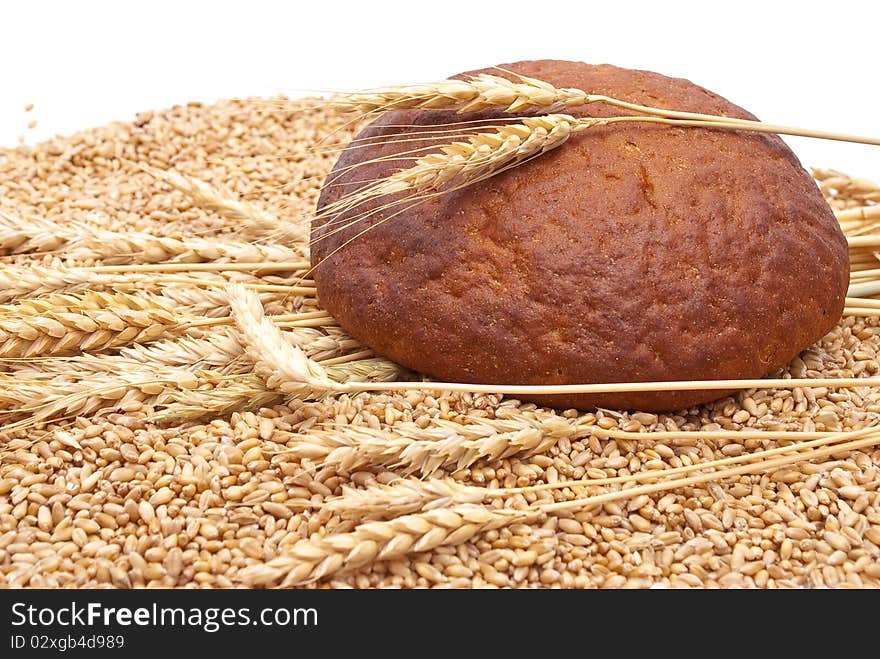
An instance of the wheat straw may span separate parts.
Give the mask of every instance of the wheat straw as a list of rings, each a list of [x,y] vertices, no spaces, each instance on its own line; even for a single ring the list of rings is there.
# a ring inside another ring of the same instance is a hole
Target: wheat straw
[[[484,531],[519,522],[535,520],[546,514],[588,509],[600,504],[747,474],[757,473],[808,459],[814,459],[876,445],[880,438],[880,433],[870,437],[814,450],[806,455],[799,453],[761,462],[675,480],[659,482],[618,491],[536,506],[524,510],[494,509],[472,504],[462,504],[401,516],[389,521],[374,521],[362,523],[350,532],[301,541],[284,551],[283,555],[267,563],[246,568],[241,574],[245,582],[255,586],[297,586],[316,581],[343,570],[353,569],[372,561],[389,560],[439,547],[459,544]]]
[[[859,378],[819,378],[710,380],[604,383],[557,385],[528,385],[482,384],[440,382],[420,382],[352,383],[343,389],[348,392],[371,391],[399,391],[412,390],[501,394],[516,396],[523,395],[588,394],[670,391],[735,390],[760,389],[794,389],[808,387],[851,388],[872,387],[880,385],[880,376]]]

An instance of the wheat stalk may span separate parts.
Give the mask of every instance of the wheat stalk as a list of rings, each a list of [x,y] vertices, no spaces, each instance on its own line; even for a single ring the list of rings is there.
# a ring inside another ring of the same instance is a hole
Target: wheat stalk
[[[491,510],[484,507],[466,504],[453,507],[399,517],[390,521],[379,521],[360,524],[353,532],[300,541],[284,551],[283,555],[265,564],[250,566],[241,571],[240,576],[245,583],[251,586],[268,586],[279,585],[287,587],[310,583],[345,569],[353,569],[375,561],[392,559],[411,553],[428,551],[437,547],[460,544],[482,532],[514,523],[531,521],[539,517],[540,513],[507,509]]]
[[[146,171],[159,180],[182,192],[192,199],[198,206],[217,213],[222,216],[242,223],[244,229],[251,231],[255,236],[275,238],[292,247],[298,247],[303,253],[307,248],[309,237],[309,226],[307,222],[296,223],[290,222],[283,222],[273,215],[259,207],[222,192],[205,182],[171,170],[161,170],[145,166]]]
[[[748,474],[753,474],[799,462],[873,446],[880,440],[880,434],[874,432],[871,436],[810,451],[708,473],[553,503],[536,505],[523,510],[503,508],[495,509],[473,504],[462,504],[405,515],[388,521],[373,521],[362,523],[349,532],[299,541],[277,558],[267,563],[248,567],[240,573],[243,581],[251,586],[295,586],[313,582],[344,570],[354,569],[372,561],[390,560],[439,547],[459,544],[484,531],[515,523],[535,521],[544,515],[589,508],[605,503]]]
[[[426,381],[350,383],[343,389],[349,393],[368,391],[406,391],[410,390],[499,394],[514,396],[528,395],[586,394],[679,391],[770,389],[795,389],[809,387],[856,388],[880,386],[880,377],[842,378],[779,378],[724,380],[707,380],[597,383],[554,385],[477,384],[473,383],[435,382]]]
[[[566,424],[549,421],[536,427],[530,427],[500,432],[490,424],[476,423],[461,424],[438,419],[434,424],[424,429],[412,422],[399,423],[382,430],[366,427],[344,426],[328,430],[310,430],[308,434],[294,436],[294,446],[280,452],[298,459],[306,458],[319,461],[325,466],[335,466],[338,470],[353,471],[366,465],[383,465],[397,469],[403,474],[419,473],[428,476],[440,468],[463,469],[482,459],[492,460],[517,455],[531,455],[545,451],[562,437],[569,436],[575,432]]]
[[[585,478],[511,488],[486,488],[464,485],[451,479],[400,479],[388,484],[374,484],[362,489],[343,486],[343,495],[318,504],[306,503],[310,506],[325,507],[344,517],[357,519],[373,517],[386,518],[461,503],[480,503],[489,499],[550,490],[618,485],[655,481],[696,471],[715,470],[732,465],[752,462],[765,463],[776,456],[797,452],[808,457],[813,449],[872,436],[880,437],[877,426],[854,431],[834,432],[709,431],[630,433],[591,426],[587,429],[597,436],[646,441],[654,441],[668,437],[685,438],[727,438],[742,441],[749,439],[792,439],[796,443],[737,456],[681,466],[604,478]]]
[[[179,317],[153,296],[135,296],[123,293],[105,293],[92,291],[82,295],[53,295],[43,298],[22,301],[13,305],[0,305],[0,357],[30,357],[44,355],[59,355],[105,350],[135,342],[145,342],[177,334],[183,331]]]

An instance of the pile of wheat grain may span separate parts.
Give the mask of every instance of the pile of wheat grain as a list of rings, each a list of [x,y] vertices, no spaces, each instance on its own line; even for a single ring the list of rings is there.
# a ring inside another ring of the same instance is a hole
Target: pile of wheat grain
[[[314,145],[351,138],[349,119],[333,110],[286,111],[283,105],[228,100],[211,106],[189,104],[30,147],[0,151],[0,358],[0,449],[0,584],[14,587],[314,585],[336,587],[415,587],[880,586],[880,451],[875,438],[849,434],[846,446],[832,433],[880,424],[880,389],[811,387],[751,390],[677,415],[555,412],[492,395],[407,393],[342,395],[284,405],[271,380],[274,364],[262,364],[249,343],[285,340],[264,319],[252,293],[259,295],[268,313],[321,367],[305,376],[330,380],[381,374],[385,365],[344,334],[318,307],[308,280],[291,283],[303,270],[303,225],[335,153]],[[859,377],[880,375],[878,317],[852,315],[787,369],[793,377]],[[879,187],[825,170],[816,175],[835,210],[880,202]],[[864,272],[875,268],[870,245],[857,245],[852,257]],[[794,441],[810,441],[823,451],[801,460],[792,448]],[[756,474],[747,473],[750,456],[763,457],[767,468]],[[216,285],[220,280],[241,283],[232,299]],[[272,270],[236,266],[257,261],[278,263]],[[297,355],[285,355],[284,368],[298,369]]]

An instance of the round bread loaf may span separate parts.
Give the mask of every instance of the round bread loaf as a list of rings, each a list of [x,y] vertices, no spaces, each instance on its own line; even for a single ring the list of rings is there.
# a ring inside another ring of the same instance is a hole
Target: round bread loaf
[[[428,200],[406,211],[380,212],[340,231],[339,216],[314,222],[311,251],[320,302],[352,335],[382,355],[435,379],[478,383],[543,384],[754,378],[784,365],[831,329],[841,315],[849,277],[847,244],[832,213],[810,176],[779,137],[761,134],[640,124],[616,124],[580,132],[559,148],[480,183]],[[552,83],[652,106],[751,119],[752,115],[715,94],[685,80],[611,66],[547,60],[503,65],[507,69]],[[358,147],[344,150],[321,193],[320,208],[408,164],[388,156],[450,139],[422,133],[442,124],[497,116],[433,111],[393,111],[385,114],[359,134]],[[528,400],[557,407],[679,410],[726,394],[717,390],[623,394],[535,396]],[[600,103],[569,110],[575,116],[615,116],[624,112]]]

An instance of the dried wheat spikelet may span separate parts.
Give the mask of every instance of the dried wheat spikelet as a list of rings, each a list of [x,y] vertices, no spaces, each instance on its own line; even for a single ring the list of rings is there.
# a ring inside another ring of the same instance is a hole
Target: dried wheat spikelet
[[[265,564],[251,566],[242,570],[241,577],[246,585],[266,587],[276,585],[287,587],[306,584],[346,569],[353,569],[374,561],[397,558],[411,553],[427,551],[436,547],[460,544],[482,532],[519,522],[526,522],[541,517],[541,512],[504,509],[493,510],[480,506],[463,504],[454,507],[398,517],[390,521],[369,522],[358,526],[354,531],[301,541],[284,551],[281,556]]]
[[[377,484],[361,489],[343,485],[341,496],[326,501],[322,506],[341,516],[356,519],[375,517],[392,518],[417,512],[423,512],[437,508],[445,508],[453,505],[482,503],[490,492],[484,488],[464,485],[449,478],[430,478],[425,480],[407,479],[399,479],[388,485]]]
[[[179,334],[184,331],[180,317],[152,296],[135,296],[123,293],[102,293],[93,291],[82,295],[54,295],[0,306],[0,357],[27,357],[101,351],[135,342],[146,342]]]
[[[799,452],[777,458],[685,478],[658,482],[636,487],[547,504],[541,504],[522,510],[502,508],[494,509],[473,504],[462,504],[405,515],[388,521],[373,521],[360,524],[353,531],[300,541],[284,551],[283,555],[267,563],[246,568],[242,575],[246,584],[257,586],[289,586],[302,585],[375,560],[388,560],[433,548],[458,544],[481,532],[514,523],[532,521],[553,513],[580,510],[600,504],[746,474],[752,474],[803,461],[876,445],[880,440],[880,431],[870,429],[849,435],[862,437],[803,453]]]
[[[99,260],[106,264],[156,263],[166,261],[195,262],[225,260],[229,261],[284,262],[301,258],[301,253],[281,245],[253,243],[220,239],[207,239],[195,237],[175,238],[142,232],[120,232],[103,229],[86,223],[68,220],[61,223],[29,216],[25,219],[0,211],[0,254],[42,253],[63,251],[65,257],[75,262]]]
[[[251,411],[282,402],[284,395],[278,390],[269,388],[263,379],[251,373],[245,373],[232,377],[226,377],[210,388],[188,389],[170,389],[165,392],[161,409],[149,417],[155,423],[179,423],[213,415],[218,416],[234,412]],[[402,368],[392,362],[382,359],[367,359],[325,366],[326,376],[337,382],[343,383],[353,380],[362,380],[367,377],[392,379],[400,376]],[[320,396],[320,392],[313,392],[314,397]],[[301,397],[300,392],[293,397]]]
[[[495,110],[510,113],[539,109],[549,113],[566,107],[584,105],[589,97],[583,90],[569,88],[558,89],[546,82],[520,75],[516,81],[488,74],[479,74],[460,80],[444,80],[430,83],[398,86],[335,95],[326,100],[327,104],[345,111],[372,113],[398,109],[436,109],[455,110],[462,113],[486,110]]]
[[[382,431],[367,427],[343,426],[329,430],[311,430],[306,434],[296,436],[293,445],[281,453],[298,459],[307,458],[344,471],[352,471],[368,465],[384,465],[394,468],[401,474],[419,473],[427,477],[443,466],[458,469],[467,467],[482,459],[495,459],[519,455],[529,455],[543,452],[568,433],[565,424],[552,424],[539,428],[521,428],[512,431],[498,432],[492,425],[478,423],[462,424],[449,421],[440,420],[424,429],[412,422],[398,423]]]
[[[309,223],[298,223],[282,221],[270,213],[257,206],[233,197],[216,189],[207,183],[171,170],[162,170],[145,166],[145,171],[188,196],[199,206],[228,218],[242,223],[242,228],[258,237],[271,237],[283,242],[292,248],[297,247],[300,251],[307,250],[309,235]]]
[[[6,431],[27,428],[47,419],[96,414],[103,410],[140,409],[155,404],[161,394],[168,388],[195,388],[199,386],[200,376],[184,369],[128,370],[113,374],[90,373],[87,378],[72,379],[64,377],[40,380],[22,380],[19,376],[0,373],[0,406],[4,416],[25,416],[19,422],[3,425]]]
[[[70,230],[70,237],[65,251],[70,258],[76,261],[99,260],[106,264],[117,263],[155,263],[165,261],[195,262],[214,261],[251,262],[287,262],[302,258],[300,252],[278,244],[266,244],[218,239],[207,239],[195,237],[175,238],[154,235],[142,232],[116,232],[83,225],[77,229]]]
[[[258,296],[239,285],[233,285],[227,289],[230,307],[238,327],[243,334],[248,354],[254,362],[254,370],[266,383],[269,388],[276,389],[282,393],[307,396],[314,396],[314,392],[325,392],[340,390],[340,386],[331,380],[321,366],[307,357],[300,347],[292,345],[285,339],[281,330],[266,317]]]
[[[439,147],[439,151],[417,158],[413,165],[322,208],[318,216],[323,217],[353,209],[373,198],[407,192],[425,193],[438,191],[447,184],[464,181],[468,184],[484,179],[534,156],[557,147],[565,142],[579,121],[568,115],[556,114],[546,116],[522,119],[520,123],[513,123],[488,131],[475,133],[465,141],[458,141]],[[596,123],[603,120],[589,120]]]
[[[50,252],[56,250],[67,242],[67,237],[59,235],[60,226],[53,222],[35,218],[24,220],[14,214],[0,210],[0,255],[21,254],[35,252]]]

